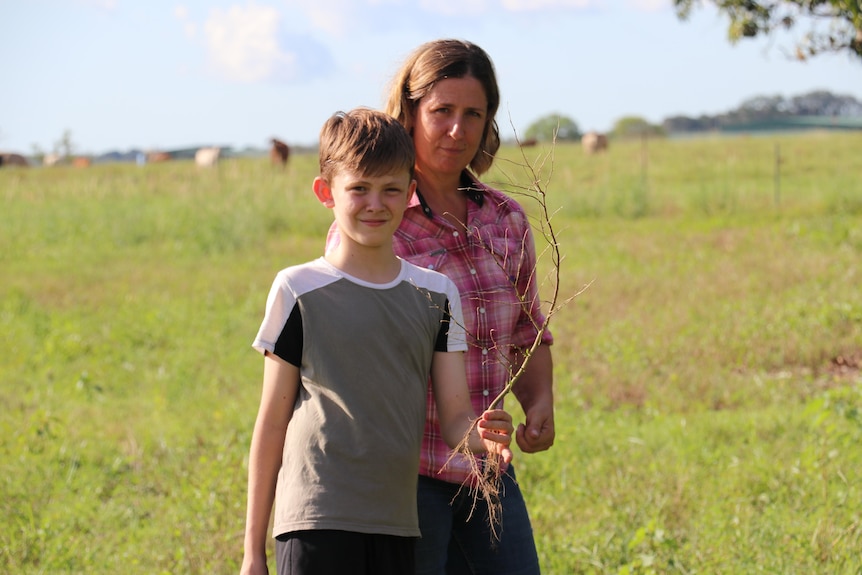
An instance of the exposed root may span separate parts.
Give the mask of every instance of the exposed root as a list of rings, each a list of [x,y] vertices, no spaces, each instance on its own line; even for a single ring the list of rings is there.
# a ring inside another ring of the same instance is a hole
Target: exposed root
[[[473,516],[480,502],[484,502],[487,507],[487,519],[493,547],[499,540],[499,529],[502,511],[501,497],[502,493],[502,460],[499,454],[489,452],[479,456],[475,455],[469,448],[469,440],[476,427],[476,420],[448,458],[447,464],[457,457],[463,456],[464,460],[469,462],[470,468],[469,476],[461,485],[456,495],[460,494],[463,489],[468,489],[472,502],[468,520]]]

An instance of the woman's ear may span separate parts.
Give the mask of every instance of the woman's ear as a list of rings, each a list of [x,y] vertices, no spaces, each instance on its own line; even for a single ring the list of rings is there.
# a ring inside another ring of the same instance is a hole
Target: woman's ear
[[[330,208],[334,207],[334,202],[330,185],[322,178],[318,176],[313,180],[313,191],[318,199],[325,207]]]

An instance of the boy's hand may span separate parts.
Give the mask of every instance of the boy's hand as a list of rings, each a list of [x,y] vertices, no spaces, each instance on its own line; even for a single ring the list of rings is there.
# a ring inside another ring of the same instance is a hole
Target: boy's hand
[[[491,409],[484,412],[480,417],[476,426],[479,436],[485,445],[486,449],[489,453],[496,453],[500,455],[504,464],[510,463],[513,457],[513,453],[509,447],[514,429],[511,416],[508,412],[498,409]]]

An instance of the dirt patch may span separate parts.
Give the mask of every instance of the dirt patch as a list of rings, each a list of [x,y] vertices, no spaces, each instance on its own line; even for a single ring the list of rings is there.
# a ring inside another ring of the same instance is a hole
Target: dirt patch
[[[833,357],[830,361],[826,371],[834,377],[842,378],[854,378],[860,375],[862,371],[862,350],[857,350],[846,354],[840,354]]]

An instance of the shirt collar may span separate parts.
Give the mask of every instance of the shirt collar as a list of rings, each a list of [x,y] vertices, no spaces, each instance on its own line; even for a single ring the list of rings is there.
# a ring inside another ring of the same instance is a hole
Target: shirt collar
[[[475,203],[477,206],[482,207],[484,202],[484,191],[480,184],[465,170],[461,174],[459,191],[464,192],[469,200]],[[433,213],[417,186],[415,193],[415,198],[410,205],[416,205],[417,200],[423,212],[429,219],[433,218]]]

